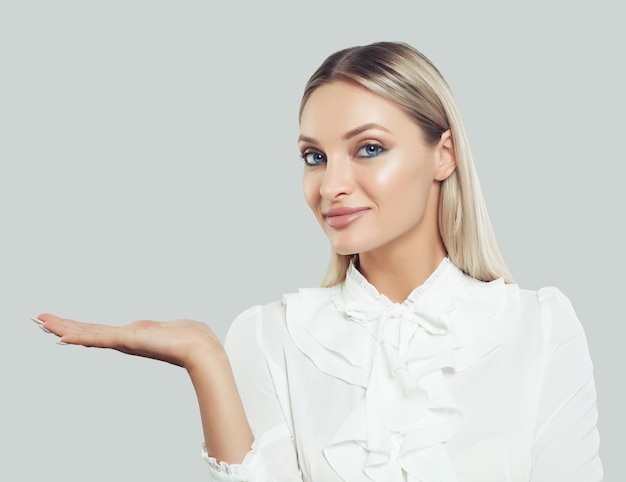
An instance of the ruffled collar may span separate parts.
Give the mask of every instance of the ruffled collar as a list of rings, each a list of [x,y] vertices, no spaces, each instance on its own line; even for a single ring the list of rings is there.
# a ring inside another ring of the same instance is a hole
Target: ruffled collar
[[[446,335],[449,330],[445,317],[441,317],[438,313],[452,310],[455,299],[445,301],[436,295],[436,286],[441,283],[443,278],[457,270],[450,262],[448,258],[444,258],[425,283],[413,290],[403,303],[394,303],[376,289],[358,270],[352,262],[347,272],[345,282],[334,288],[331,295],[334,306],[348,319],[364,325],[379,342],[382,338],[397,349],[400,355],[405,352],[416,331],[420,329],[432,335]],[[453,286],[448,285],[440,292],[448,296]],[[452,281],[453,276],[447,276],[448,280]]]
[[[478,281],[466,275],[445,258],[424,284],[413,291],[403,303],[393,303],[366,280],[352,264],[349,268],[344,282],[330,289],[308,289],[285,297],[288,329],[298,348],[327,374],[364,388],[364,396],[334,433],[324,451],[327,461],[343,480],[362,480],[364,472],[373,481],[388,482],[396,480],[453,482],[457,480],[452,464],[445,449],[445,443],[451,439],[462,423],[462,415],[448,387],[443,373],[462,370],[476,363],[503,342],[517,308],[517,287],[498,280],[488,283]]]

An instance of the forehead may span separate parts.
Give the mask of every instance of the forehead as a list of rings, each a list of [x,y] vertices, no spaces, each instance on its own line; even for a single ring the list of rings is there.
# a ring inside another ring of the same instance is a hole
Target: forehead
[[[355,83],[341,80],[331,82],[318,87],[311,95],[304,106],[300,122],[300,130],[303,135],[313,135],[319,131],[330,131],[334,129],[347,130],[369,123],[375,123],[391,128],[408,123],[414,125],[413,121],[402,109],[392,102]]]

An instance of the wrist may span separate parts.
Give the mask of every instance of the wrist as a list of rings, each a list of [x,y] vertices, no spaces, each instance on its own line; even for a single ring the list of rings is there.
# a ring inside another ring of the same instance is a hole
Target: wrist
[[[185,363],[184,367],[193,381],[196,379],[201,379],[205,380],[214,378],[225,371],[230,375],[231,373],[230,363],[226,352],[221,344],[204,344],[190,349],[187,359]]]

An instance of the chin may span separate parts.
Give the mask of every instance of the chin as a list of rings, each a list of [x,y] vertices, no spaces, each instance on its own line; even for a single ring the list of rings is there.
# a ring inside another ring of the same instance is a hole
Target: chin
[[[355,244],[349,243],[343,243],[339,244],[331,242],[331,248],[333,252],[339,255],[348,256],[355,255],[362,251]]]
[[[373,250],[381,245],[376,240],[363,234],[360,236],[356,233],[349,236],[345,236],[349,233],[340,233],[345,235],[344,236],[337,236],[338,233],[332,233],[336,236],[329,236],[331,247],[334,252],[340,255],[349,256]]]
[[[337,244],[331,243],[332,250],[339,255],[350,256],[365,252],[371,249],[370,247],[363,245],[363,243],[345,243]]]
[[[360,252],[359,251],[353,250],[347,250],[337,249],[333,249],[333,250],[336,254],[344,256],[349,256],[356,255]]]

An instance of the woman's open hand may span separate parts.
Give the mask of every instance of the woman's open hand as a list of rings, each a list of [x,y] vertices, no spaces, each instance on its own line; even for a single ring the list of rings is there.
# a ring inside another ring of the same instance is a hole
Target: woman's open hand
[[[196,321],[181,319],[168,322],[160,322],[145,320],[136,321],[124,326],[114,326],[79,322],[58,317],[51,314],[42,314],[32,319],[45,330],[60,337],[60,343],[112,349],[128,354],[159,360],[183,367],[187,370],[195,389],[198,400],[207,450],[217,460],[239,464],[250,449],[253,438],[226,354],[218,338],[206,324]]]
[[[112,349],[129,354],[163,361],[189,369],[198,358],[223,351],[218,338],[208,326],[201,322],[183,319],[166,322],[160,322],[145,320],[136,321],[124,326],[116,326],[86,323],[62,318],[46,313],[32,319],[44,329],[60,337],[60,343]]]

